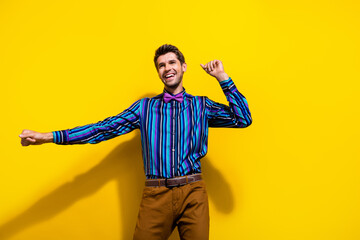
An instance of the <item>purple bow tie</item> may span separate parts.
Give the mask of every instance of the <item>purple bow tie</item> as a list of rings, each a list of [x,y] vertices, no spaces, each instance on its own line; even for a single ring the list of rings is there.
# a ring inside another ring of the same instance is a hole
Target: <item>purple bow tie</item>
[[[171,100],[175,100],[181,103],[182,103],[183,99],[183,95],[184,94],[180,93],[174,96],[166,92],[165,92],[163,96],[163,98],[166,104],[167,103],[171,101]]]

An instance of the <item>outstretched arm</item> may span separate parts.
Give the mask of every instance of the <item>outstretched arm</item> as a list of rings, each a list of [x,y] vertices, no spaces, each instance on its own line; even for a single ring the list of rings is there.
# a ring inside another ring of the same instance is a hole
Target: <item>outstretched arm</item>
[[[39,145],[45,143],[49,143],[53,142],[53,133],[51,132],[46,133],[42,133],[26,129],[22,131],[22,133],[18,136],[21,138],[21,142],[22,146],[37,145]]]
[[[131,132],[131,131],[140,127],[140,100],[138,100],[127,109],[115,116],[107,118],[104,120],[99,122],[61,131],[56,131],[48,133],[41,133],[30,130],[24,130],[20,136],[22,146],[39,145],[44,143],[53,142],[57,144],[74,144],[97,143],[108,140],[117,136]]]

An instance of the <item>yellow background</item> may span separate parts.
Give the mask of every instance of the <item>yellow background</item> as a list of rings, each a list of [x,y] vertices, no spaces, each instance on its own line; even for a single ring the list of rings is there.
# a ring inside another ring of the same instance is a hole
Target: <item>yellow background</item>
[[[139,131],[96,145],[59,146],[52,144],[22,148],[18,136],[24,128],[45,132],[69,128],[97,121],[119,113],[139,98],[159,94],[163,87],[157,76],[152,60],[156,48],[165,43],[175,44],[184,54],[189,67],[183,79],[186,90],[193,95],[205,95],[218,102],[227,102],[217,82],[202,70],[199,64],[215,59],[223,60],[225,69],[248,100],[254,123],[247,129],[209,129],[209,153],[202,161],[210,199],[211,222],[210,239],[277,240],[360,240],[359,116],[359,79],[360,5],[358,0],[310,1],[258,0],[252,1],[216,0],[200,1],[88,1],[2,0],[0,4],[0,77],[1,81],[0,196],[0,239],[24,240],[103,239],[131,239],[135,223],[144,179],[142,165]],[[178,239],[177,234],[173,234],[171,240]]]

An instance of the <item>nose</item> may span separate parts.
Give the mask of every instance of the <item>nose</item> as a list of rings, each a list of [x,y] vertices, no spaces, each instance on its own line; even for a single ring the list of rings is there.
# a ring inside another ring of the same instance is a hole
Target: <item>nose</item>
[[[165,70],[166,72],[170,70],[171,70],[171,68],[170,64],[165,64]]]

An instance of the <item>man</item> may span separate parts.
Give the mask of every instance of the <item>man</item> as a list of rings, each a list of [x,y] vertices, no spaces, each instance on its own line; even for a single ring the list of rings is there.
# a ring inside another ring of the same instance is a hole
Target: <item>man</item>
[[[159,77],[164,84],[164,89],[163,93],[152,98],[144,98],[137,101],[124,111],[116,116],[110,117],[97,123],[66,130],[47,133],[41,133],[25,129],[20,136],[22,145],[26,146],[53,142],[59,144],[73,144],[96,143],[130,132],[135,129],[140,129],[146,180],[134,236],[136,240],[168,239],[173,230],[177,225],[181,239],[187,240],[192,239],[200,240],[209,238],[209,221],[208,200],[204,182],[201,177],[201,168],[200,159],[206,155],[207,151],[208,127],[232,127],[243,128],[249,126],[252,121],[246,99],[237,89],[231,79],[225,72],[221,61],[215,60],[201,66],[209,74],[217,79],[229,103],[229,106],[217,103],[205,97],[189,95],[183,87],[183,75],[187,68],[183,54],[174,46],[166,44],[158,48],[155,53],[154,61]]]

